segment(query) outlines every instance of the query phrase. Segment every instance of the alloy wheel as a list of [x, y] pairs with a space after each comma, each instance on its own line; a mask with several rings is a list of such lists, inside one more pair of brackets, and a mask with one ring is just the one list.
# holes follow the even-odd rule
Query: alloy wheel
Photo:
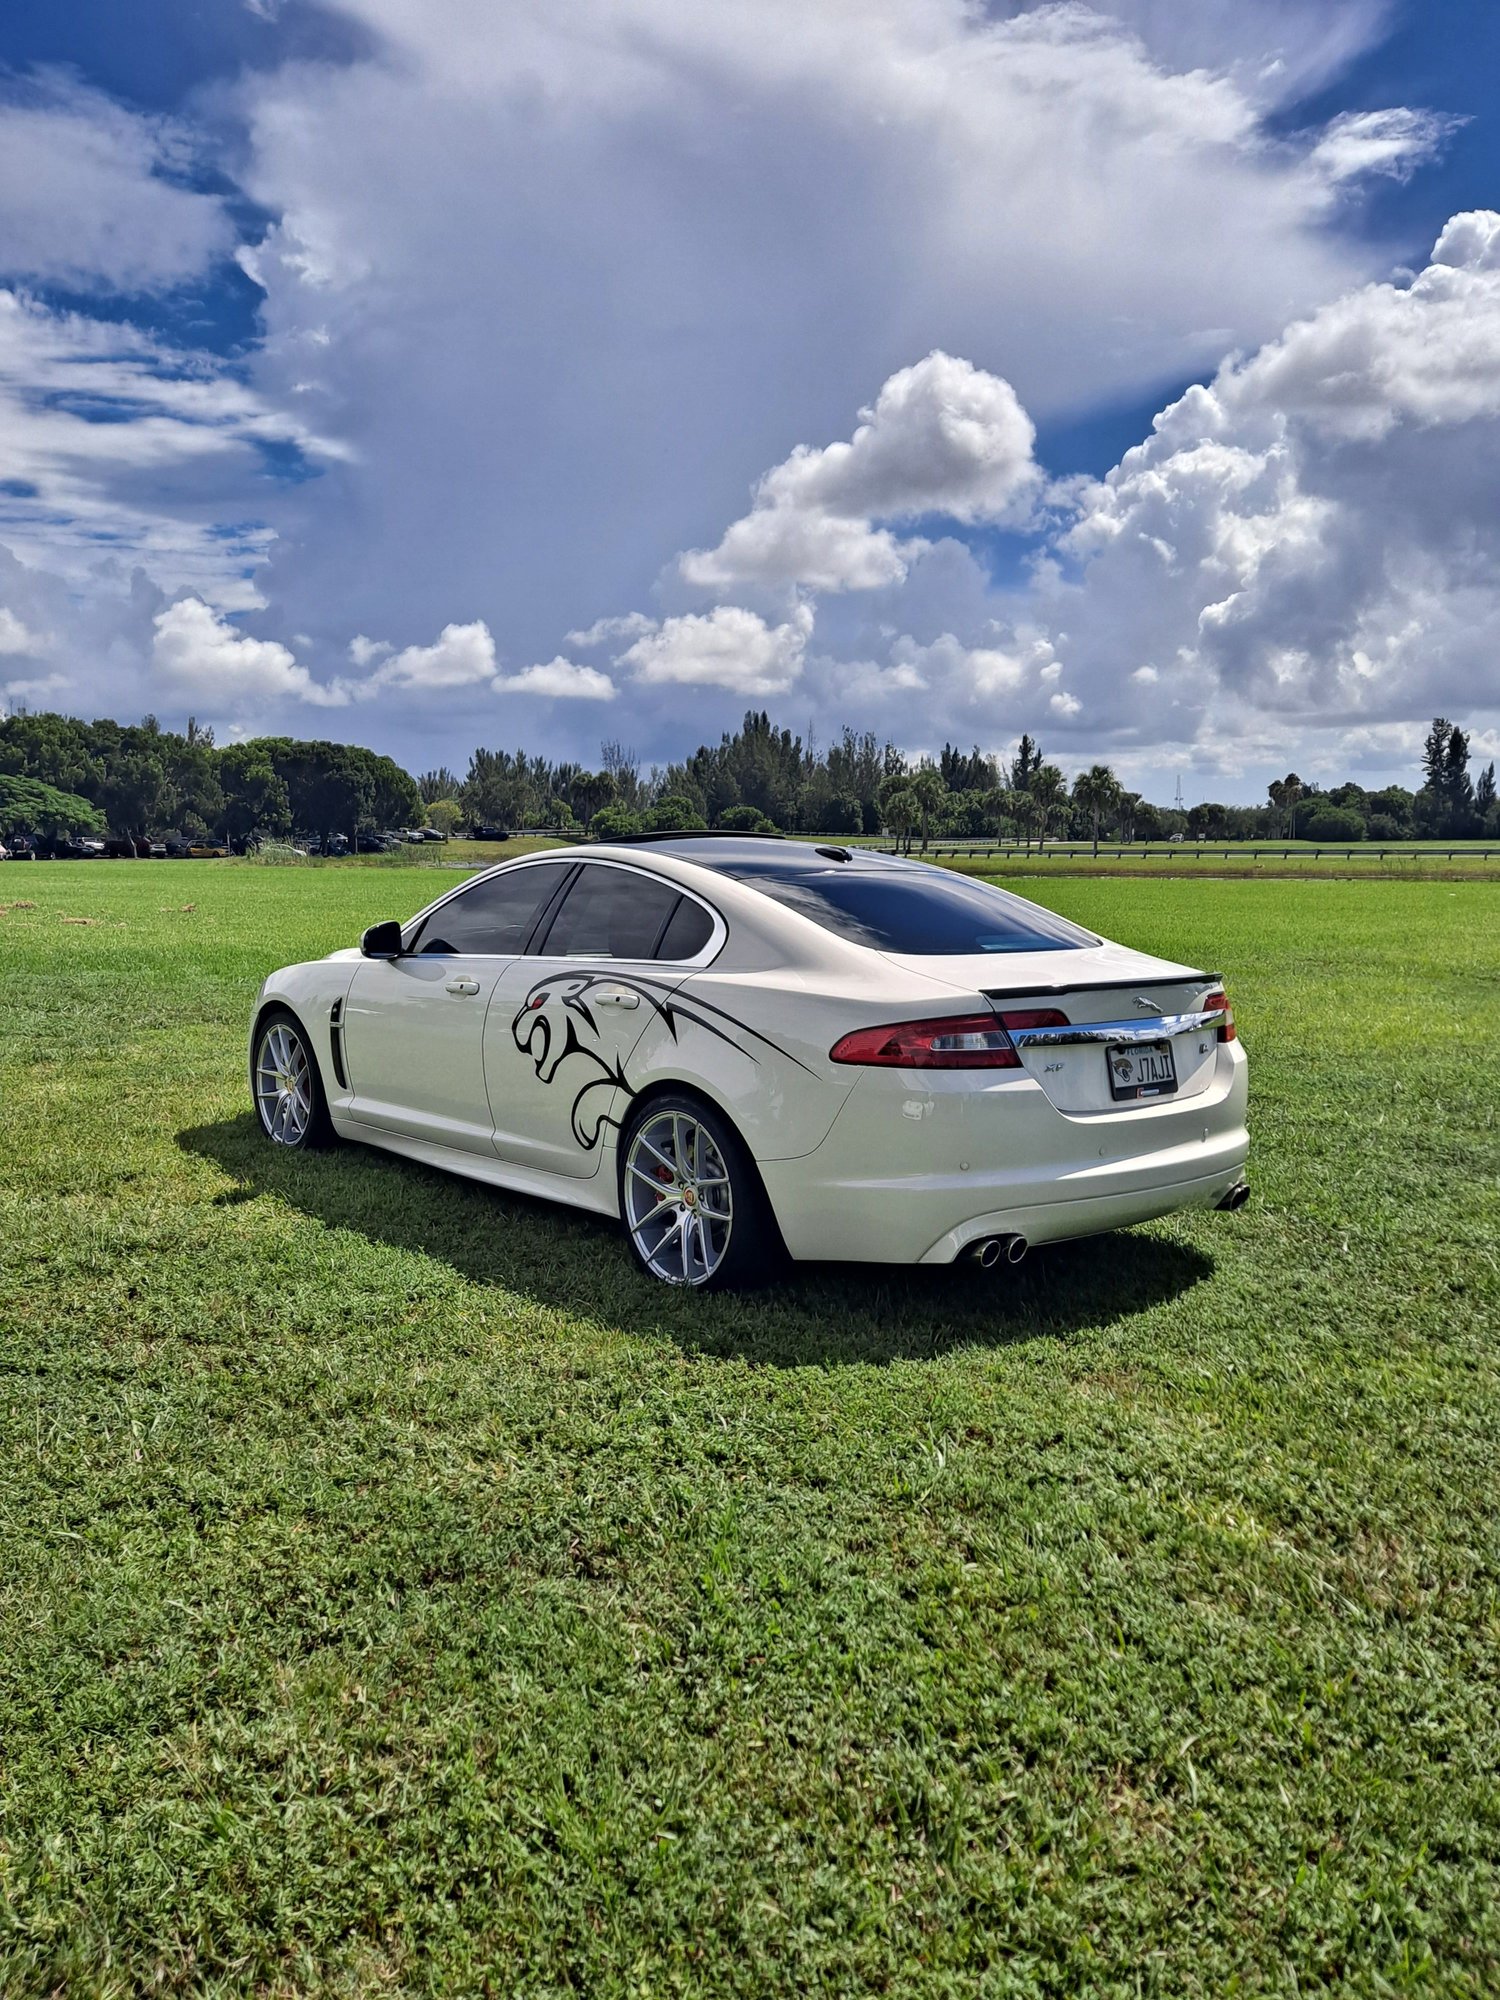
[[712, 1278], [727, 1254], [733, 1223], [732, 1187], [728, 1166], [711, 1132], [688, 1111], [666, 1110], [643, 1120], [630, 1142], [624, 1170], [626, 1223], [638, 1253], [651, 1274], [670, 1284], [698, 1286]]
[[256, 1067], [255, 1088], [257, 1107], [265, 1133], [274, 1143], [294, 1147], [303, 1143], [314, 1111], [312, 1062], [301, 1035], [286, 1021], [277, 1021], [261, 1037]]

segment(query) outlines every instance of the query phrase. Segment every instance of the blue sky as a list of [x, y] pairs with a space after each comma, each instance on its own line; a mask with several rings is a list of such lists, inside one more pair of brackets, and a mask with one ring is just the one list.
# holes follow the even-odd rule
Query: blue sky
[[466, 0], [44, 6], [19, 0], [0, 22], [0, 699], [81, 712], [209, 717], [222, 736], [277, 729], [368, 740], [414, 764], [463, 764], [475, 743], [520, 743], [592, 761], [603, 736], [664, 761], [758, 705], [825, 738], [847, 720], [923, 752], [949, 737], [1002, 751], [1026, 728], [1069, 768], [1106, 756], [1143, 789], [1254, 798], [1277, 769], [1376, 782], [1408, 775], [1427, 715], [1443, 707], [1499, 742], [1500, 577], [1494, 463], [1500, 235], [1450, 221], [1500, 200], [1500, 18], [1491, 8], [1258, 0], [994, 8], [985, 22], [949, 0], [727, 1], [708, 15], [680, 0], [596, 0], [528, 15]]

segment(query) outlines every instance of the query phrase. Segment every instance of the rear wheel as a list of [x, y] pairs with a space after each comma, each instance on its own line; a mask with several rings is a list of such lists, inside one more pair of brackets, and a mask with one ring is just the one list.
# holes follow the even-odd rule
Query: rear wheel
[[304, 1027], [289, 1011], [277, 1010], [267, 1015], [258, 1029], [252, 1066], [252, 1082], [257, 1113], [265, 1136], [274, 1144], [292, 1149], [305, 1149], [326, 1144], [332, 1132], [317, 1062]]
[[779, 1239], [759, 1178], [742, 1141], [726, 1120], [693, 1097], [675, 1096], [656, 1098], [633, 1114], [625, 1129], [621, 1147], [621, 1209], [633, 1253], [647, 1274], [667, 1284], [704, 1289], [747, 1285], [771, 1277], [780, 1257]]

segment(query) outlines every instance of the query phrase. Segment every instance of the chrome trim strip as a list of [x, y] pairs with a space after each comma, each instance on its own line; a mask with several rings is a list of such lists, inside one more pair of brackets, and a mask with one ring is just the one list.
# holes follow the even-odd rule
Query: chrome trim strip
[[1006, 1031], [1017, 1048], [1044, 1047], [1093, 1043], [1149, 1043], [1212, 1027], [1216, 1030], [1226, 1019], [1226, 1009], [1161, 1016], [1154, 1019], [1088, 1023], [1061, 1027], [1011, 1028]]
[[1222, 987], [1224, 983], [1221, 974], [1200, 972], [1185, 969], [1180, 971], [1138, 975], [1133, 979], [1112, 978], [1107, 980], [1078, 981], [1067, 984], [1045, 985], [1034, 983], [1021, 986], [983, 989], [985, 999], [993, 1001], [1026, 998], [1034, 996], [1058, 997], [1074, 993], [1088, 992], [1140, 990], [1149, 985], [1175, 985], [1199, 988], [1206, 992]]

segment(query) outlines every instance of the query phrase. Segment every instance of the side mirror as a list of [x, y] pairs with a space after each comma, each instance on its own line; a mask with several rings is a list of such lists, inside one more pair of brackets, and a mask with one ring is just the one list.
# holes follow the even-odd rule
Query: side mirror
[[400, 957], [402, 952], [401, 924], [395, 920], [385, 920], [368, 927], [362, 934], [360, 950], [365, 958], [393, 960]]

